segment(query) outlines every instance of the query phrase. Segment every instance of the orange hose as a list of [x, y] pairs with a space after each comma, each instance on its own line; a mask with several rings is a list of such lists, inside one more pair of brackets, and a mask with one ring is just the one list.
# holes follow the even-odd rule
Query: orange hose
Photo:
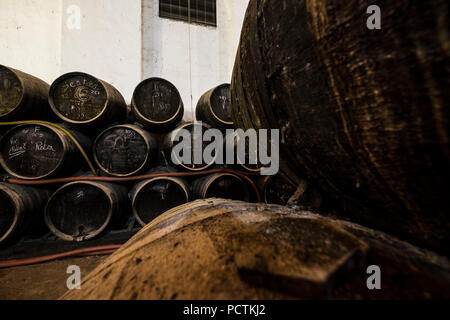
[[106, 246], [101, 246], [89, 248], [79, 249], [61, 253], [45, 256], [31, 258], [0, 261], [0, 268], [5, 268], [21, 266], [36, 264], [50, 261], [68, 257], [81, 256], [104, 255], [112, 254], [123, 245], [108, 245]]
[[261, 202], [261, 196], [257, 187], [253, 181], [247, 176], [258, 176], [260, 173], [249, 173], [231, 169], [213, 169], [209, 170], [196, 172], [180, 172], [160, 173], [156, 173], [137, 176], [129, 177], [97, 177], [99, 176], [91, 177], [72, 177], [49, 179], [34, 181], [30, 181], [12, 178], [5, 179], [7, 182], [12, 184], [27, 185], [37, 185], [56, 184], [73, 182], [78, 181], [92, 181], [115, 182], [140, 181], [157, 177], [174, 177], [193, 176], [217, 173], [232, 173], [247, 181], [251, 186], [255, 192], [258, 202]]

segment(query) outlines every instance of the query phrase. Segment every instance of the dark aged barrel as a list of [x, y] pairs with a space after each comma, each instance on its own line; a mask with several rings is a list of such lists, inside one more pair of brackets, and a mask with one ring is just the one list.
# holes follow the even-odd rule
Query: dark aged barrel
[[65, 74], [55, 80], [51, 86], [49, 94], [49, 102], [53, 110], [59, 118], [66, 122], [79, 126], [87, 127], [105, 127], [109, 124], [115, 122], [125, 122], [127, 115], [127, 106], [121, 93], [110, 84], [106, 82], [88, 74], [79, 72], [74, 72]]
[[[178, 127], [166, 136], [163, 147], [166, 160], [168, 162], [174, 167], [189, 171], [202, 171], [214, 165], [217, 155], [213, 155], [213, 161], [205, 162], [203, 156], [204, 149], [212, 142], [204, 141], [203, 136], [206, 130], [210, 129], [210, 126], [204, 123], [201, 124], [197, 123], [189, 122]], [[173, 152], [175, 147], [180, 143], [184, 144], [184, 140], [182, 134], [185, 131], [190, 134], [185, 138], [191, 140], [185, 141], [186, 148], [179, 152]], [[196, 161], [194, 154], [197, 149], [201, 150], [201, 161]], [[187, 155], [183, 152], [186, 151], [190, 156], [187, 161], [182, 161]], [[177, 163], [174, 162], [172, 158], [172, 153], [177, 161]], [[198, 156], [200, 156], [200, 152], [198, 152]]]
[[39, 229], [43, 225], [43, 215], [45, 205], [49, 196], [48, 192], [32, 188], [9, 184], [4, 183], [0, 183], [0, 246], [6, 245], [19, 238], [28, 232], [32, 232]]
[[192, 185], [193, 195], [196, 199], [218, 198], [235, 200], [250, 201], [250, 194], [248, 186], [241, 178], [236, 175], [228, 173], [217, 173], [195, 180]]
[[0, 65], [0, 122], [23, 120], [51, 120], [55, 117], [48, 103], [47, 96], [48, 98], [49, 85], [45, 82], [33, 76], [6, 66]]
[[169, 131], [175, 128], [182, 120], [184, 113], [184, 108], [182, 100], [178, 90], [173, 84], [166, 80], [159, 78], [150, 78], [141, 82], [136, 88], [133, 94], [132, 101], [132, 109], [137, 121], [152, 131], [160, 133]]
[[370, 30], [365, 26], [369, 15], [365, 12], [372, 2], [360, 0], [341, 5], [339, 1], [326, 0], [286, 1], [269, 0], [263, 1], [251, 0], [246, 15], [232, 80], [232, 103], [236, 126], [244, 128], [277, 128], [281, 130], [281, 166], [283, 171], [299, 183], [304, 174], [334, 199], [341, 215], [363, 224], [389, 232], [420, 245], [450, 254], [450, 235], [448, 231], [450, 220], [450, 195], [449, 78], [448, 1], [380, 1], [382, 30]]
[[196, 107], [196, 116], [197, 120], [202, 121], [212, 126], [213, 128], [224, 129], [233, 127], [232, 112], [231, 107], [230, 84], [223, 84], [210, 90], [204, 94], [202, 96], [199, 100]]
[[[86, 166], [86, 164], [75, 144], [66, 133], [59, 129], [48, 125], [20, 125], [11, 129], [4, 135], [0, 141], [0, 163], [7, 172], [12, 175], [21, 179], [34, 180], [62, 174], [70, 174], [75, 172]], [[80, 143], [86, 152], [89, 152], [91, 145], [90, 139], [77, 132], [70, 131]]]
[[127, 211], [128, 207], [128, 197], [126, 188], [119, 185], [101, 182], [80, 181], [67, 184], [56, 191], [50, 198], [45, 210], [45, 221], [50, 230], [58, 237], [64, 240], [80, 242], [91, 239], [100, 235], [116, 225]]
[[[84, 276], [80, 290], [70, 290], [60, 299], [75, 300], [123, 300], [134, 299], [143, 300], [176, 299], [185, 300], [236, 299], [240, 300], [265, 299], [325, 298], [330, 299], [449, 299], [450, 265], [448, 259], [426, 250], [422, 250], [386, 234], [346, 221], [327, 218], [304, 210], [295, 210], [279, 205], [256, 204], [214, 199], [209, 199], [189, 203], [170, 210], [151, 222], [121, 248], [89, 274]], [[366, 284], [368, 279], [367, 268], [373, 260], [381, 268], [382, 290], [368, 290]]]
[[107, 129], [98, 136], [94, 143], [94, 157], [95, 161], [101, 170], [110, 175], [120, 177], [130, 176], [141, 172], [148, 168], [155, 160], [158, 146], [154, 137], [149, 133], [138, 126], [134, 125], [118, 125]]
[[190, 192], [188, 184], [182, 179], [171, 177], [159, 177], [144, 181], [137, 184], [130, 193], [130, 197], [132, 202], [133, 213], [139, 223], [144, 226], [168, 210], [186, 203], [190, 201]]

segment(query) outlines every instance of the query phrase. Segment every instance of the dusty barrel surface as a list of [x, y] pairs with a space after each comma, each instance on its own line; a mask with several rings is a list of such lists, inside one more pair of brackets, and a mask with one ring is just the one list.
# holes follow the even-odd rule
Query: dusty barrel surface
[[27, 233], [32, 232], [43, 226], [43, 215], [45, 205], [49, 196], [49, 192], [27, 187], [3, 183], [0, 183], [0, 246], [6, 245], [19, 238]]
[[247, 184], [239, 176], [229, 173], [217, 173], [219, 174], [214, 174], [195, 180], [192, 185], [193, 194], [196, 199], [218, 198], [236, 200], [248, 201], [250, 198], [250, 192]]
[[125, 122], [127, 115], [127, 106], [123, 97], [118, 90], [110, 84], [91, 75], [79, 72], [75, 72], [62, 75], [51, 84], [49, 95], [49, 102], [51, 107], [58, 117], [64, 121], [77, 126], [90, 127], [105, 127], [109, 124], [115, 122]]
[[[62, 174], [70, 174], [80, 170], [80, 164], [85, 166], [85, 162], [75, 144], [64, 131], [52, 126], [42, 124], [38, 125], [20, 125], [11, 129], [4, 135], [0, 141], [0, 163], [7, 172], [12, 175], [21, 179], [34, 180]], [[69, 131], [83, 147], [87, 153], [91, 147], [91, 142], [89, 138], [75, 131], [69, 130]]]
[[96, 138], [93, 148], [95, 161], [101, 170], [110, 175], [115, 176], [122, 177], [134, 175], [147, 169], [156, 161], [156, 155], [158, 148], [157, 143], [153, 135], [136, 125], [118, 125], [107, 129]]
[[140, 225], [144, 226], [168, 210], [186, 203], [191, 199], [189, 185], [182, 179], [171, 177], [159, 177], [140, 182], [131, 190], [130, 195], [132, 205], [133, 213]]
[[146, 226], [117, 252], [90, 274], [83, 278], [82, 289], [66, 293], [62, 299], [276, 299], [292, 297], [326, 297], [339, 270], [343, 274], [357, 270], [363, 261], [367, 245], [346, 231], [327, 222], [311, 217], [299, 215], [285, 207], [260, 205], [213, 199], [197, 201], [180, 206], [165, 213]]
[[202, 121], [212, 126], [213, 128], [224, 129], [233, 127], [231, 104], [230, 84], [222, 84], [208, 91], [202, 95], [197, 104], [196, 109], [196, 116], [197, 120]]
[[247, 11], [234, 70], [231, 91], [235, 126], [245, 128], [281, 129], [281, 168], [298, 183], [306, 176], [334, 199], [341, 214], [357, 222], [392, 233], [415, 243], [449, 254], [449, 247], [442, 244], [450, 242], [449, 223], [450, 195], [449, 92], [449, 59], [448, 20], [448, 2], [443, 0], [410, 3], [406, 1], [376, 3], [382, 8], [382, 30], [368, 30], [367, 25], [369, 1], [352, 1], [344, 6], [333, 0], [284, 1], [282, 6], [277, 0], [261, 1], [251, 0]]
[[64, 240], [80, 242], [94, 238], [104, 233], [114, 227], [125, 213], [128, 208], [128, 199], [126, 187], [114, 184], [99, 182], [81, 181], [67, 184], [56, 191], [50, 198], [45, 209], [45, 223], [56, 236]]
[[189, 122], [179, 126], [165, 137], [163, 144], [163, 150], [167, 161], [174, 167], [187, 171], [201, 171], [214, 166], [217, 156], [214, 152], [212, 155], [212, 159], [206, 159], [203, 157], [205, 148], [211, 143], [203, 139], [204, 134], [206, 130], [210, 129], [210, 126], [204, 123], [197, 123]]
[[55, 118], [47, 100], [49, 89], [49, 85], [44, 81], [33, 76], [6, 66], [0, 65], [0, 122], [22, 120], [47, 120]]
[[175, 86], [167, 80], [160, 78], [150, 78], [141, 82], [136, 88], [133, 94], [131, 106], [135, 117], [137, 121], [152, 131], [160, 133], [167, 132], [175, 128], [182, 120], [184, 113], [184, 106], [179, 92]]

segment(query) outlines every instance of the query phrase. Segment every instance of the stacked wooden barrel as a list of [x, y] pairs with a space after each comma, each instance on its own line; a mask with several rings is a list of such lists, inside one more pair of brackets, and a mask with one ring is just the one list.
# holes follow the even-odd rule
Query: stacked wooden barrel
[[[0, 120], [1, 124], [0, 163], [6, 174], [40, 188], [41, 180], [61, 178], [58, 183], [47, 185], [52, 195], [30, 205], [31, 193], [40, 190], [32, 187], [22, 188], [18, 185], [2, 184], [1, 202], [2, 218], [0, 222], [1, 242], [10, 242], [26, 235], [28, 228], [21, 228], [22, 221], [28, 221], [29, 211], [43, 212], [38, 216], [53, 234], [64, 240], [80, 242], [101, 236], [110, 230], [127, 226], [135, 219], [137, 226], [143, 226], [171, 208], [196, 199], [219, 197], [240, 200], [256, 199], [247, 181], [232, 173], [212, 174], [202, 172], [223, 167], [216, 164], [214, 158], [206, 163], [187, 162], [172, 156], [179, 141], [179, 134], [187, 134], [190, 145], [186, 150], [192, 155], [194, 151], [193, 146], [202, 139], [205, 131], [211, 128], [225, 129], [231, 126], [230, 84], [224, 84], [210, 90], [200, 99], [198, 109], [204, 122], [183, 123], [184, 105], [177, 88], [167, 80], [159, 78], [146, 79], [136, 86], [129, 108], [120, 93], [113, 85], [90, 74], [75, 72], [62, 75], [50, 85], [32, 76], [11, 68], [0, 66]], [[85, 177], [95, 175], [107, 178], [115, 178], [114, 183], [102, 181], [86, 181]], [[145, 180], [132, 178], [150, 173], [159, 173], [158, 177]], [[190, 172], [200, 174], [193, 177], [181, 177]], [[208, 142], [203, 142], [200, 146], [201, 155]], [[176, 173], [180, 176], [165, 176], [166, 173]], [[65, 181], [68, 176], [78, 181]]]

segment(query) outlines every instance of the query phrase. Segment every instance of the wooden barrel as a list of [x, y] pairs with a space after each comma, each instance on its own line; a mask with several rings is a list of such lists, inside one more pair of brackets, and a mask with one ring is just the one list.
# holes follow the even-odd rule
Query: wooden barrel
[[52, 233], [63, 240], [81, 242], [97, 237], [107, 231], [114, 227], [117, 222], [126, 214], [128, 207], [128, 197], [126, 188], [119, 185], [101, 182], [81, 181], [66, 184], [57, 190], [50, 198], [45, 209], [45, 221]]
[[228, 173], [217, 173], [196, 180], [192, 183], [192, 187], [194, 198], [198, 199], [217, 198], [235, 200], [250, 201], [250, 192], [247, 184], [241, 178], [236, 175]]
[[134, 187], [130, 193], [130, 197], [132, 202], [133, 213], [140, 225], [144, 226], [168, 210], [186, 203], [190, 201], [190, 190], [188, 185], [184, 180], [173, 177], [159, 177], [140, 182]]
[[37, 231], [43, 224], [43, 215], [45, 205], [49, 196], [49, 192], [37, 189], [4, 183], [0, 183], [0, 246], [4, 246], [11, 243], [27, 233]]
[[265, 203], [270, 204], [286, 205], [297, 190], [297, 186], [280, 174], [276, 175], [270, 176], [262, 176], [257, 179], [257, 184], [261, 193], [262, 199]]
[[63, 75], [54, 81], [50, 88], [49, 97], [49, 102], [53, 110], [60, 119], [73, 125], [84, 127], [105, 127], [110, 124], [116, 122], [125, 122], [127, 115], [127, 106], [123, 97], [118, 90], [108, 83], [88, 74], [79, 72], [71, 72]]
[[232, 112], [231, 105], [230, 84], [222, 84], [208, 91], [202, 95], [197, 104], [196, 109], [196, 117], [198, 121], [202, 121], [208, 124], [214, 128], [222, 129], [233, 128]]
[[133, 94], [132, 101], [132, 109], [137, 121], [153, 132], [162, 133], [171, 131], [180, 123], [183, 118], [184, 112], [184, 106], [179, 92], [175, 86], [167, 80], [159, 78], [150, 78], [141, 82], [136, 88]]
[[[4, 135], [0, 141], [0, 163], [8, 173], [18, 178], [29, 180], [35, 180], [55, 176], [59, 174], [70, 174], [86, 167], [85, 161], [82, 157], [80, 152], [72, 140], [61, 130], [52, 126], [42, 124], [38, 125], [25, 124], [17, 126], [11, 129]], [[84, 148], [87, 153], [91, 147], [90, 139], [77, 132], [70, 131], [77, 139]]]
[[246, 15], [234, 70], [231, 91], [234, 120], [236, 127], [280, 129], [281, 169], [298, 183], [306, 176], [332, 197], [339, 214], [360, 223], [380, 229], [421, 245], [450, 254], [449, 243], [450, 180], [449, 93], [449, 42], [447, 34], [448, 26], [448, 2], [443, 0], [418, 2], [413, 5], [404, 0], [395, 2], [381, 1], [382, 30], [369, 30], [366, 26], [368, 1], [353, 1], [345, 5], [333, 0], [283, 1], [283, 6], [276, 0], [261, 1], [251, 0]]
[[308, 213], [301, 214], [285, 207], [212, 199], [189, 203], [170, 210], [148, 224], [118, 251], [88, 275], [84, 276], [81, 289], [67, 292], [62, 299], [192, 299], [196, 300], [223, 299], [257, 299], [320, 298], [329, 297], [337, 281], [362, 270], [367, 245], [345, 230], [326, 221], [320, 220]]
[[149, 168], [149, 167], [155, 160], [158, 147], [155, 138], [149, 133], [136, 125], [128, 125], [118, 125], [107, 129], [96, 138], [93, 149], [95, 161], [101, 170], [110, 175], [120, 177], [124, 177], [137, 174]]
[[[210, 128], [210, 126], [204, 123], [199, 123], [189, 122], [179, 126], [165, 137], [163, 148], [166, 160], [168, 162], [174, 167], [184, 170], [191, 171], [200, 171], [205, 170], [215, 164], [216, 157], [206, 164], [202, 156], [201, 163], [195, 164], [194, 150], [197, 148], [201, 148], [203, 154], [204, 149], [211, 143], [202, 139], [204, 132]], [[184, 152], [173, 152], [175, 147], [180, 143], [183, 143], [182, 131], [187, 130], [190, 140], [185, 143], [187, 144], [186, 151], [191, 155], [188, 163], [179, 157], [184, 157]], [[202, 141], [198, 143], [198, 147], [195, 147], [198, 141]], [[171, 158], [173, 153], [174, 159]]]
[[6, 66], [0, 65], [0, 122], [23, 120], [51, 120], [55, 118], [47, 100], [49, 89], [49, 85], [45, 82], [33, 76]]

